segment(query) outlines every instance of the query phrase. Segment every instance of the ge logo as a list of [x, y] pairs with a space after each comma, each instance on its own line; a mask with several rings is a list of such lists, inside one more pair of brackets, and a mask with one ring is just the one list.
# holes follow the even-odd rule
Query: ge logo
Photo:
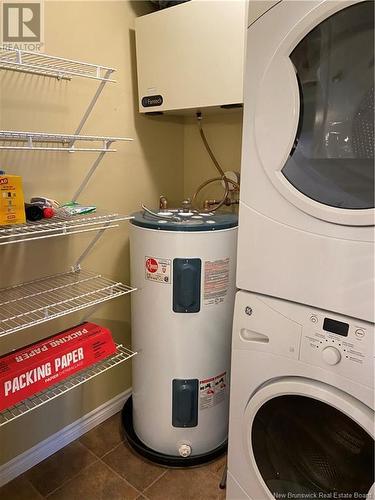
[[251, 316], [253, 311], [251, 307], [250, 306], [246, 306], [245, 310], [245, 314], [249, 316]]
[[10, 3], [3, 2], [3, 42], [41, 42], [41, 6], [40, 2]]

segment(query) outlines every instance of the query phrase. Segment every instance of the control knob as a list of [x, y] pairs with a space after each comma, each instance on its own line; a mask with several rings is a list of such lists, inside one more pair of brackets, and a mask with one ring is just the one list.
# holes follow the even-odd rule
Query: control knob
[[329, 365], [335, 365], [339, 363], [341, 359], [341, 355], [340, 351], [336, 348], [331, 346], [325, 348], [322, 352], [322, 356], [324, 361]]

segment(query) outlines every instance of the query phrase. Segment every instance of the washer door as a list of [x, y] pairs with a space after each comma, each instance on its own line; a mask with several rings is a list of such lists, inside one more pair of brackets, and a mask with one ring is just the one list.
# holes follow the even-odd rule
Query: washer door
[[251, 398], [244, 415], [244, 441], [247, 447], [250, 470], [263, 487], [265, 498], [365, 498], [372, 487], [374, 480], [374, 430], [373, 412], [366, 406], [357, 400], [333, 387], [314, 381], [298, 378], [286, 378], [280, 381], [268, 384], [261, 389]]
[[273, 184], [286, 199], [312, 216], [335, 223], [349, 225], [373, 225], [374, 210], [374, 2], [364, 1], [350, 5], [346, 2], [307, 2], [283, 2], [270, 11], [273, 16], [286, 15], [287, 10], [301, 10], [299, 22], [283, 20], [275, 26], [275, 30], [281, 30], [274, 37], [280, 39], [260, 80], [258, 100], [255, 111], [255, 134], [258, 151], [262, 165]]

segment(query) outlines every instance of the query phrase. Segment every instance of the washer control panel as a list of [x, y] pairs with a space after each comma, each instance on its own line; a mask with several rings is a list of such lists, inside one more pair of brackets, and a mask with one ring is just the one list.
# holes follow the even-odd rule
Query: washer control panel
[[333, 315], [324, 314], [320, 311], [310, 311], [304, 319], [303, 326], [300, 359], [311, 364], [317, 365], [336, 372], [341, 375], [366, 385], [373, 386], [373, 367], [374, 345], [374, 325], [359, 320], [347, 319]]

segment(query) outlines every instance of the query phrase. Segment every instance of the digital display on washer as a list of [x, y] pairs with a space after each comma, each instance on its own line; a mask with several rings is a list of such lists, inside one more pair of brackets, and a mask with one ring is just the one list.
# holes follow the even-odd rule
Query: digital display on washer
[[323, 324], [323, 329], [326, 331], [337, 334], [343, 336], [348, 336], [349, 328], [349, 324], [331, 319], [329, 318], [325, 318]]

